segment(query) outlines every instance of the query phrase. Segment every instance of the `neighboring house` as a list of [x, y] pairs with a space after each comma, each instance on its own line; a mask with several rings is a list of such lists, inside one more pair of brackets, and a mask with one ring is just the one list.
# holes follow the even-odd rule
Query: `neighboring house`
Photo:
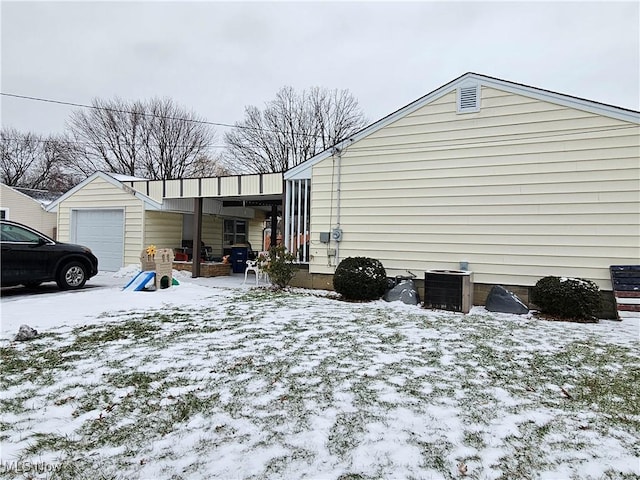
[[[488, 287], [499, 284], [524, 292], [547, 274], [593, 279], [601, 289], [610, 290], [609, 265], [640, 263], [640, 113], [469, 72], [369, 126], [358, 133], [286, 172], [286, 245], [292, 249], [309, 248], [309, 273], [318, 280], [313, 285], [329, 284], [329, 277], [342, 259], [359, 255], [381, 260], [390, 277], [412, 271], [422, 279], [426, 270], [465, 268], [473, 272], [476, 304], [483, 304]], [[309, 228], [310, 245], [296, 245], [296, 239]]]
[[60, 193], [50, 192], [42, 190], [31, 189], [19, 187], [11, 187], [4, 184], [0, 184], [0, 217], [21, 223], [31, 227], [39, 231], [52, 238], [56, 239], [56, 214], [47, 211], [46, 208], [54, 199], [60, 196]]
[[[199, 234], [203, 243], [211, 248], [211, 255], [220, 257], [228, 253], [232, 245], [249, 242], [259, 251], [263, 240], [263, 225], [268, 212], [272, 211], [272, 203], [281, 204], [282, 186], [281, 174], [276, 174], [276, 181], [263, 175], [157, 181], [153, 181], [120, 175], [96, 172], [52, 203], [47, 209], [57, 213], [58, 240], [86, 245], [91, 248], [98, 258], [100, 271], [116, 271], [124, 266], [140, 263], [140, 253], [151, 243], [158, 248], [180, 248], [185, 242], [191, 242]], [[200, 229], [195, 230], [194, 217], [202, 220]]]

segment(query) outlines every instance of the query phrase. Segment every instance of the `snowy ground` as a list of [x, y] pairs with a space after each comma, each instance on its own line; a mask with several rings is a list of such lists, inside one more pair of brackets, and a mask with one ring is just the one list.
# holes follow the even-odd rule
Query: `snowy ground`
[[[640, 319], [582, 324], [542, 321], [534, 318], [492, 314], [476, 306], [468, 316], [381, 301], [361, 304], [341, 302], [324, 293], [298, 290], [280, 294], [242, 284], [242, 278], [192, 279], [180, 274], [180, 286], [154, 292], [122, 292], [121, 288], [133, 274], [131, 268], [114, 276], [100, 275], [89, 282], [102, 287], [75, 292], [54, 292], [30, 296], [2, 294], [0, 401], [0, 478], [119, 479], [255, 479], [270, 478], [365, 479], [373, 478], [576, 479], [640, 478]], [[25, 344], [11, 341], [23, 322], [39, 330], [41, 337]]]

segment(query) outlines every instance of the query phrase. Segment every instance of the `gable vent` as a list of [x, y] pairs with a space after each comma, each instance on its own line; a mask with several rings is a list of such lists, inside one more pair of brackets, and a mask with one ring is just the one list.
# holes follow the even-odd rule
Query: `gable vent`
[[458, 112], [461, 113], [476, 112], [480, 110], [479, 101], [479, 85], [474, 85], [472, 86], [460, 87], [458, 90]]

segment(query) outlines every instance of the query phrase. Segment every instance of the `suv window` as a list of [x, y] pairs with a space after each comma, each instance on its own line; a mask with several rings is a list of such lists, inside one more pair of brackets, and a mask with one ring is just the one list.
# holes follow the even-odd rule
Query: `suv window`
[[38, 243], [41, 239], [38, 235], [30, 231], [14, 225], [1, 224], [1, 241], [6, 242], [15, 242]]

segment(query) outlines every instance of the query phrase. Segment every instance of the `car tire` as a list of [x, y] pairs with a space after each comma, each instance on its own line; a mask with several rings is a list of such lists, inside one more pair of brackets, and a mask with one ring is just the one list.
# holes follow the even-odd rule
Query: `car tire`
[[85, 265], [78, 261], [73, 261], [63, 265], [58, 274], [56, 281], [59, 288], [63, 290], [72, 290], [81, 288], [85, 285], [87, 278], [87, 269]]

